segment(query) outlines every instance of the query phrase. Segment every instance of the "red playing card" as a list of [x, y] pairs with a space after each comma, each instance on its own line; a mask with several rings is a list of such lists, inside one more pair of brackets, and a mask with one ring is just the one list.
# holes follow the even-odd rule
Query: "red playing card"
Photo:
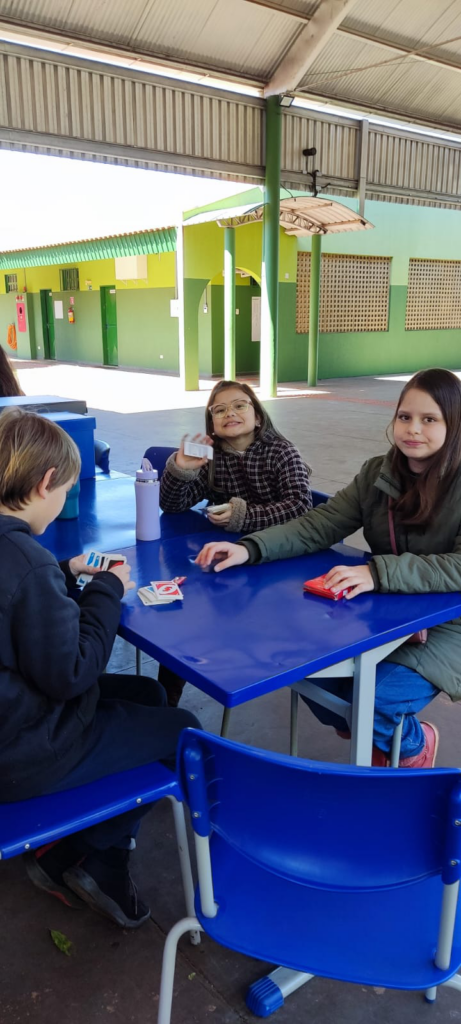
[[152, 581], [152, 585], [154, 592], [159, 600], [170, 600], [176, 598], [182, 598], [183, 596], [178, 586], [174, 581], [170, 580], [171, 581]]
[[338, 600], [345, 596], [349, 591], [350, 588], [345, 588], [334, 594], [331, 589], [325, 589], [324, 582], [327, 574], [324, 574], [311, 580], [305, 581], [303, 587], [304, 591], [333, 600]]

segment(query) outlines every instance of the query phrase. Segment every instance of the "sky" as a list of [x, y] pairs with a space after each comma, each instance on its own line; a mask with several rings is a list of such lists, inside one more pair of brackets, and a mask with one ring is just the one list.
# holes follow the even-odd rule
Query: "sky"
[[247, 189], [252, 185], [123, 167], [86, 161], [0, 150], [0, 177], [3, 199], [0, 209], [0, 252], [96, 237], [176, 224], [181, 211], [206, 204]]

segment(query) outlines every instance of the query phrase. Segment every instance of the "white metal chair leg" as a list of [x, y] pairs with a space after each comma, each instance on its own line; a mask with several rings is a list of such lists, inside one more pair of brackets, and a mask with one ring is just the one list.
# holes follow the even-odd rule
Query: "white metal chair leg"
[[402, 715], [400, 722], [394, 731], [391, 750], [390, 767], [399, 767], [400, 753], [402, 732], [404, 719], [404, 715]]
[[[169, 797], [172, 806], [179, 857], [186, 910], [188, 917], [194, 917], [194, 888], [189, 849], [183, 804], [174, 797]], [[189, 936], [192, 944], [200, 944], [200, 930], [194, 929]]]
[[295, 690], [291, 689], [290, 726], [290, 756], [298, 756], [298, 708], [299, 698], [298, 694]]
[[176, 956], [177, 944], [182, 935], [189, 931], [202, 930], [197, 919], [193, 917], [188, 917], [177, 922], [170, 931], [166, 939], [163, 956], [161, 981], [157, 1024], [170, 1024]]
[[454, 974], [451, 978], [444, 982], [442, 984], [440, 987], [444, 987], [453, 988], [461, 992], [461, 974]]

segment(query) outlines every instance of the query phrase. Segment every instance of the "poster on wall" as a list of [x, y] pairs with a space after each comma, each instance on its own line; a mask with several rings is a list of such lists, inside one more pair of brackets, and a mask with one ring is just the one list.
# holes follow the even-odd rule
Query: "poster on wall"
[[55, 319], [63, 319], [63, 301], [61, 300], [55, 300], [54, 303], [54, 313]]
[[26, 320], [26, 309], [25, 302], [22, 296], [18, 296], [16, 300], [16, 309], [18, 332], [25, 333], [27, 329]]

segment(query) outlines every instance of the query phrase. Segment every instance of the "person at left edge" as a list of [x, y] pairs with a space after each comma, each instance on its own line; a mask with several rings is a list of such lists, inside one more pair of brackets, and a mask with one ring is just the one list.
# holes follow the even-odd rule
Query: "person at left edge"
[[[80, 455], [72, 439], [59, 426], [36, 414], [14, 408], [3, 412], [0, 422], [0, 801], [10, 802], [68, 789], [159, 759], [171, 764], [181, 729], [199, 724], [194, 716], [186, 710], [167, 708], [165, 690], [151, 678], [104, 674], [119, 623], [121, 598], [132, 586], [129, 565], [114, 565], [109, 571], [97, 572], [76, 601], [69, 593], [81, 571], [90, 571], [82, 554], [59, 566], [54, 557], [35, 540], [59, 514], [80, 470]], [[25, 854], [27, 873], [35, 885], [72, 906], [86, 904], [125, 928], [137, 928], [150, 918], [149, 906], [138, 896], [129, 871], [130, 854], [141, 818], [150, 808], [142, 805], [124, 814], [81, 831], [47, 847]]]

